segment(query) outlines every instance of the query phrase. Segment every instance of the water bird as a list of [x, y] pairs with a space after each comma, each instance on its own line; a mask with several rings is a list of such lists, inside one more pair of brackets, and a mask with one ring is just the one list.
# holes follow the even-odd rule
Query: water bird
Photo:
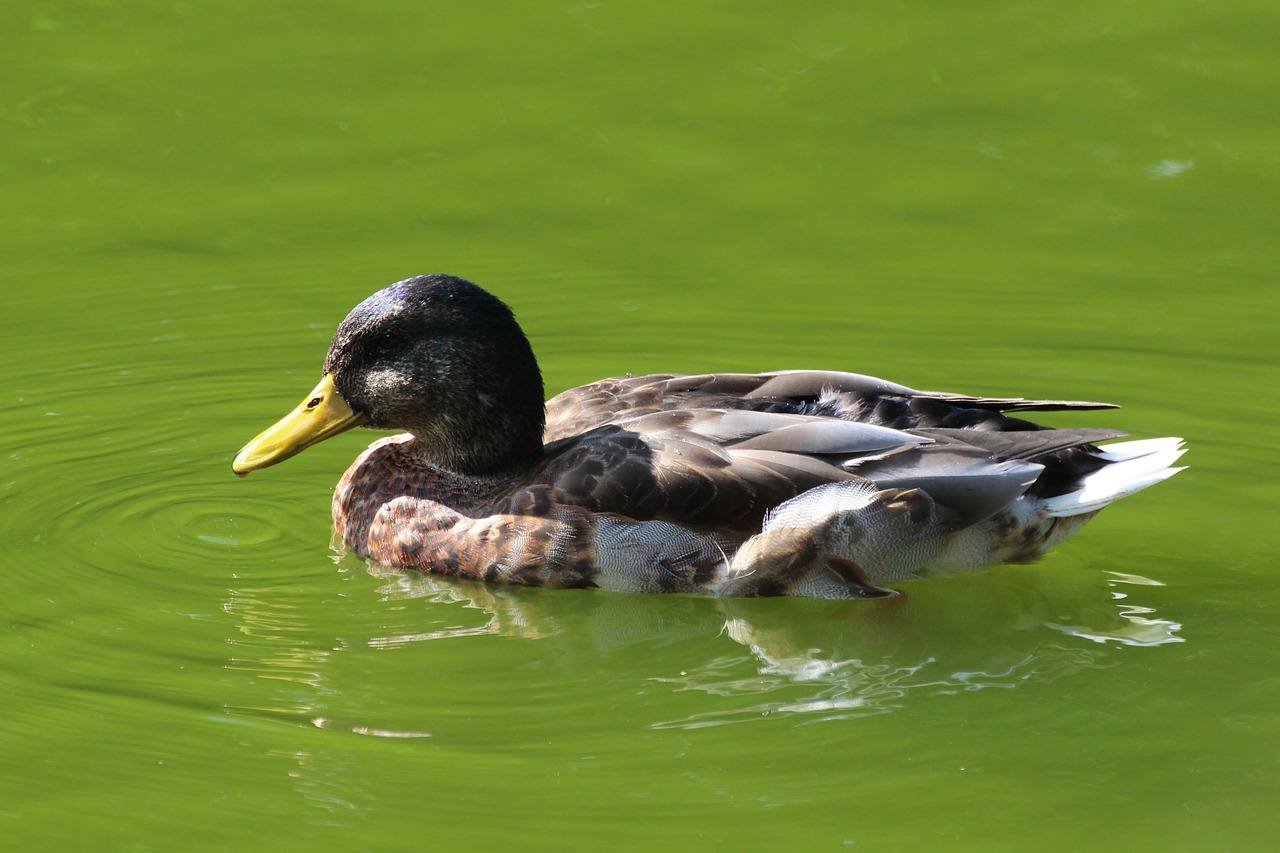
[[545, 402], [541, 374], [530, 343], [507, 305], [478, 285], [438, 273], [396, 282], [364, 300], [340, 323], [325, 359], [321, 381], [292, 412], [249, 442], [232, 462], [238, 476], [270, 466], [356, 426], [400, 432], [373, 442], [343, 475], [331, 499], [335, 531], [347, 548], [377, 563], [497, 583], [740, 596], [796, 595], [829, 598], [877, 598], [896, 594], [884, 585], [929, 572], [975, 570], [991, 564], [1032, 561], [1074, 534], [1103, 507], [1177, 473], [1183, 440], [1164, 438], [1105, 443], [1127, 434], [1100, 428], [1045, 428], [1008, 412], [1110, 409], [1107, 403], [991, 397], [924, 391], [861, 374], [818, 370], [789, 370], [756, 374], [648, 375], [608, 378], [565, 391]]

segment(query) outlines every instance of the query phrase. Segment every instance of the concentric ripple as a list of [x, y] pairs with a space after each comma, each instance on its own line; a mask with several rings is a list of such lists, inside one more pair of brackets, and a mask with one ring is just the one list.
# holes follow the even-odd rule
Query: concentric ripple
[[[68, 570], [136, 575], [140, 569], [182, 571], [194, 562], [247, 553], [264, 558], [327, 543], [328, 503], [324, 489], [317, 489], [315, 471], [282, 469], [265, 482], [243, 483], [230, 474], [229, 461], [238, 446], [272, 418], [271, 404], [258, 403], [266, 394], [245, 396], [243, 381], [203, 367], [163, 365], [131, 351], [30, 374], [15, 404], [0, 413], [0, 426], [10, 438], [8, 458], [0, 464], [0, 544], [12, 552], [43, 548]], [[274, 391], [282, 400], [290, 397], [292, 376], [259, 378], [282, 386]], [[245, 407], [263, 409], [257, 417]]]

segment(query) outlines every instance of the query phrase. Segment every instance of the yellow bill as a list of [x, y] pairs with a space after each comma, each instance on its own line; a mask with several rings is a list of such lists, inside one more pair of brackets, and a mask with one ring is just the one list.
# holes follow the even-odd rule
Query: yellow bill
[[297, 454], [311, 446], [363, 423], [366, 416], [354, 412], [334, 388], [332, 375], [326, 374], [313, 391], [289, 414], [254, 438], [238, 453], [233, 462], [233, 471], [241, 477], [253, 471], [276, 464]]

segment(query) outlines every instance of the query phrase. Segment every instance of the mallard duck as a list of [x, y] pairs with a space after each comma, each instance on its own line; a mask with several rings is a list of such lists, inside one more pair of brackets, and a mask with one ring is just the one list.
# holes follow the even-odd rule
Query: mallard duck
[[991, 564], [1031, 561], [1072, 535], [1107, 504], [1176, 474], [1182, 439], [1162, 438], [1098, 445], [1125, 433], [1107, 429], [1049, 429], [1005, 414], [1009, 412], [1116, 408], [1104, 403], [991, 398], [918, 390], [865, 375], [800, 369], [759, 374], [650, 375], [609, 378], [563, 392], [544, 404], [542, 379], [532, 348], [507, 304], [469, 281], [438, 273], [397, 282], [362, 301], [337, 328], [319, 383], [290, 414], [252, 440], [233, 460], [238, 476], [272, 465], [355, 426], [402, 432], [373, 442], [341, 478], [331, 501], [336, 531], [348, 548], [377, 563], [499, 583], [738, 596], [799, 595], [832, 598], [872, 598], [895, 594], [883, 585], [926, 572], [972, 570]]

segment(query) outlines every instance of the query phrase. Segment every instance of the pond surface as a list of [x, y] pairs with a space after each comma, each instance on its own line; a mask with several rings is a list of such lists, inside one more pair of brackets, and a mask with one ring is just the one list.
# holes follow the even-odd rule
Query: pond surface
[[[1270, 849], [1280, 840], [1273, 814], [1280, 790], [1277, 354], [1280, 194], [1280, 12], [1250, 1], [920, 5], [532, 4], [69, 2], [8, 4], [1, 90], [4, 292], [0, 483], [0, 835], [8, 846], [137, 850], [642, 849]], [[1049, 415], [1046, 422], [1187, 437], [1190, 470], [1109, 510], [1040, 564], [907, 582], [892, 602], [742, 601], [496, 588], [382, 571], [329, 549], [331, 487], [372, 434], [349, 434], [243, 482], [230, 475], [234, 451], [313, 387], [332, 330], [355, 302], [391, 281], [436, 270], [472, 278], [510, 302], [532, 339], [551, 393], [615, 373], [834, 368], [955, 392], [1114, 401], [1122, 411]]]

